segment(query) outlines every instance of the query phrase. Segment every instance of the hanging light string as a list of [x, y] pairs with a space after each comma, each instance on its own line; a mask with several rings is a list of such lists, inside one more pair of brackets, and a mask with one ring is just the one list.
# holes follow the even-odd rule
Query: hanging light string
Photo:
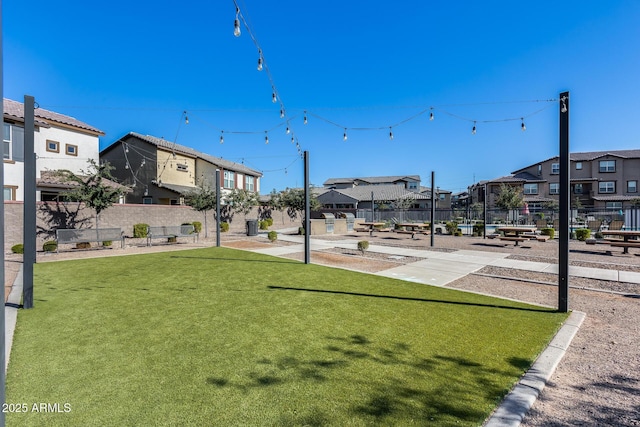
[[[257, 71], [264, 71], [270, 83], [272, 92], [271, 99], [273, 103], [279, 103], [280, 109], [280, 118], [285, 120], [287, 124], [287, 133], [291, 135], [291, 143], [295, 144], [298, 154], [302, 157], [303, 151], [298, 139], [293, 129], [290, 125], [292, 118], [288, 116], [287, 110], [275, 83], [273, 76], [264, 55], [264, 51], [260, 45], [246, 18], [240, 9], [237, 0], [233, 0], [235, 8], [234, 35], [238, 38], [241, 34], [240, 23], [244, 27], [256, 48], [258, 56], [257, 63]], [[265, 131], [265, 141], [268, 145], [268, 131]], [[226, 131], [221, 131], [221, 135], [220, 142], [224, 141], [223, 135]]]
[[[175, 149], [182, 124], [189, 124], [188, 111], [184, 110], [181, 115], [173, 142], [171, 148], [172, 153], [174, 159], [176, 155], [175, 153]], [[162, 176], [171, 157], [167, 157], [158, 176], [158, 181], [160, 181]]]

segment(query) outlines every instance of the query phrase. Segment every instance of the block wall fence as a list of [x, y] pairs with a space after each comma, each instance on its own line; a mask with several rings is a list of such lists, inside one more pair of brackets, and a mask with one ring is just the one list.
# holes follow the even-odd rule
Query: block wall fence
[[[99, 228], [121, 228], [127, 237], [132, 235], [134, 224], [145, 223], [151, 226], [176, 225], [198, 221], [202, 223], [203, 229], [200, 236], [205, 236], [205, 213], [196, 211], [190, 207], [183, 206], [130, 204], [116, 204], [100, 213]], [[37, 234], [36, 248], [40, 250], [44, 241], [55, 238], [55, 230], [59, 228], [96, 228], [95, 211], [78, 203], [37, 202], [36, 224]], [[22, 242], [23, 228], [23, 202], [4, 201], [5, 217], [5, 251], [9, 253], [11, 246]], [[242, 214], [234, 214], [230, 224], [230, 233], [241, 233], [246, 231], [246, 219], [258, 219], [259, 208], [254, 208], [246, 217]], [[275, 220], [271, 229], [298, 227], [302, 224], [300, 219], [291, 220], [286, 212], [272, 211], [270, 216]], [[214, 211], [208, 211], [206, 223], [209, 238], [215, 238], [216, 228], [216, 223], [214, 219]], [[222, 233], [222, 240], [224, 241], [225, 233]]]

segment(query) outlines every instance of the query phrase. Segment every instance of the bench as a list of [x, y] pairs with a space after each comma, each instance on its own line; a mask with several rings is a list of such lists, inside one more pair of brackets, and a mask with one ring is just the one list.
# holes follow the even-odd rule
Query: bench
[[628, 249], [631, 247], [640, 248], [640, 241], [622, 241], [618, 242], [611, 242], [608, 244], [612, 247], [622, 247], [624, 248], [623, 253], [628, 253]]
[[546, 242], [551, 237], [548, 235], [536, 235], [535, 238], [537, 241], [542, 242]]
[[395, 233], [400, 234], [410, 234], [413, 240], [415, 237], [415, 233], [416, 235], [417, 231], [401, 230], [394, 230]]
[[57, 245], [56, 252], [58, 252], [61, 244], [95, 243], [100, 243], [109, 241], [113, 242], [119, 240], [121, 243], [121, 248], [124, 248], [124, 232], [119, 228], [99, 228], [95, 229], [56, 229], [56, 239]]
[[196, 242], [198, 235], [195, 231], [194, 227], [191, 223], [187, 225], [173, 226], [149, 226], [147, 229], [147, 246], [152, 246], [152, 239], [167, 239], [182, 237], [194, 237], [194, 242]]
[[520, 242], [524, 242], [530, 239], [525, 237], [506, 236], [505, 237], [501, 237], [498, 239], [505, 241], [511, 241], [515, 242], [515, 246], [518, 246], [519, 241]]

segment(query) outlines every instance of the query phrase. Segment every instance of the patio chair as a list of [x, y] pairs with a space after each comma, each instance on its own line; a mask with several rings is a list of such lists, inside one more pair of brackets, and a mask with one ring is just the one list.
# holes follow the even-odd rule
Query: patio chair
[[547, 221], [544, 219], [537, 219], [536, 222], [536, 228], [539, 229], [547, 228]]
[[608, 229], [611, 230], [622, 230], [622, 229], [624, 225], [624, 221], [622, 220], [613, 220], [609, 225]]
[[599, 232], [602, 225], [602, 221], [601, 219], [599, 220], [592, 220], [587, 222], [587, 228], [593, 232]]

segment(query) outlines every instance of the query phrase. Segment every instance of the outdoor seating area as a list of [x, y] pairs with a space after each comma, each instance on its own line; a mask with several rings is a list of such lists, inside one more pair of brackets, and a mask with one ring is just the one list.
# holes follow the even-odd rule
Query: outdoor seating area
[[120, 241], [122, 249], [124, 246], [124, 232], [119, 228], [105, 228], [103, 229], [97, 228], [95, 229], [58, 229], [55, 231], [56, 235], [56, 252], [58, 252], [62, 244], [70, 244], [96, 243], [106, 246], [111, 246], [109, 245], [104, 245], [107, 242]]
[[167, 241], [170, 239], [176, 239], [180, 237], [193, 237], [195, 242], [197, 241], [198, 235], [195, 231], [193, 224], [175, 226], [149, 226], [147, 229], [147, 246], [152, 246], [152, 239], [166, 239]]

